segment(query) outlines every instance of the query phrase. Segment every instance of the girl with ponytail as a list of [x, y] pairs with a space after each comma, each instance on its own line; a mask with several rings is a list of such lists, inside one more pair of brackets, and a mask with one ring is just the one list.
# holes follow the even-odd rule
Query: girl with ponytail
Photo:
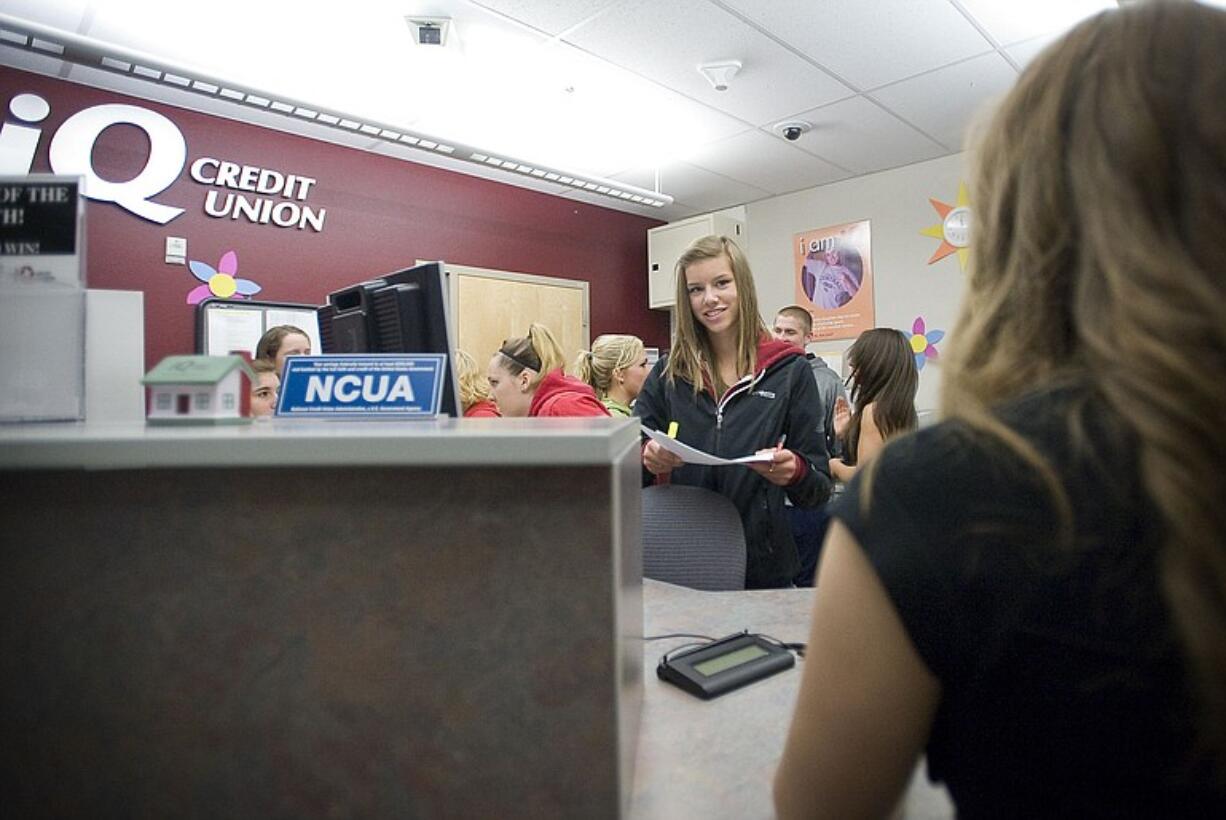
[[546, 326], [533, 322], [527, 336], [508, 339], [491, 359], [487, 371], [491, 394], [502, 416], [609, 416], [590, 386], [563, 373], [563, 352], [556, 339]]
[[574, 369], [578, 378], [591, 386], [611, 415], [627, 417], [632, 415], [631, 406], [639, 394], [650, 368], [643, 343], [638, 337], [631, 335], [602, 335], [594, 341], [590, 351], [583, 351], [577, 357]]

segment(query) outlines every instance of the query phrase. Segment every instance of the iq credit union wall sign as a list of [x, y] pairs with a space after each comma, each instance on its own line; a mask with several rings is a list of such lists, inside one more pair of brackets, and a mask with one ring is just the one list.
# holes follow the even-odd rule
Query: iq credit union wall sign
[[[177, 180], [187, 164], [187, 145], [183, 134], [171, 119], [152, 110], [129, 104], [103, 104], [83, 109], [67, 118], [50, 138], [49, 160], [53, 173], [83, 177], [82, 196], [92, 200], [113, 203], [134, 215], [164, 225], [181, 215], [186, 209], [159, 201], [155, 198]], [[201, 205], [207, 216], [322, 233], [328, 210], [306, 202], [317, 179], [278, 170], [243, 165], [221, 158], [202, 156], [191, 161], [189, 178], [208, 188]], [[18, 122], [6, 121], [0, 129], [0, 175], [29, 174], [43, 131], [39, 124], [50, 114], [50, 104], [38, 94], [24, 93], [12, 97], [7, 110]], [[128, 124], [143, 130], [150, 148], [143, 169], [132, 179], [120, 182], [107, 181], [96, 173], [91, 162], [94, 144], [103, 131], [116, 124]]]

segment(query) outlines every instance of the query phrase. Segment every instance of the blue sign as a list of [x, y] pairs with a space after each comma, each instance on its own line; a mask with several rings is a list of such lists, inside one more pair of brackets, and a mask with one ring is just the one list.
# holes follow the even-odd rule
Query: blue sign
[[434, 418], [439, 412], [447, 356], [440, 354], [348, 354], [350, 355], [294, 356], [287, 359], [276, 412], [277, 417], [379, 419]]

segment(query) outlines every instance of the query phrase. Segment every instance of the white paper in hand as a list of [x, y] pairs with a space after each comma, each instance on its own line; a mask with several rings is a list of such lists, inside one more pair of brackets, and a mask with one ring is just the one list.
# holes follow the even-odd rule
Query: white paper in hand
[[681, 458], [685, 462], [691, 464], [714, 465], [744, 464], [751, 463], [770, 463], [773, 459], [773, 452], [767, 451], [732, 459], [727, 459], [710, 454], [671, 438], [664, 433], [643, 426], [643, 432], [665, 449]]

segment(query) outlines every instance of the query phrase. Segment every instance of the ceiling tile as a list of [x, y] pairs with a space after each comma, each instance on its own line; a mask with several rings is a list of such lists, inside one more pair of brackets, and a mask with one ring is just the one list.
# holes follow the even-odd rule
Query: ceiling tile
[[1048, 36], [1040, 37], [1010, 46], [1005, 49], [1006, 54], [1023, 70], [1031, 62], [1049, 45], [1059, 38], [1053, 34]]
[[775, 194], [781, 194], [840, 180], [851, 176], [851, 172], [833, 165], [790, 144], [775, 134], [752, 130], [702, 147], [684, 158], [689, 163]]
[[538, 30], [552, 35], [556, 35], [599, 13], [602, 9], [616, 4], [619, 0], [470, 0], [472, 4], [488, 9], [506, 17], [520, 21]]
[[963, 150], [967, 129], [977, 111], [1009, 90], [1017, 79], [1017, 72], [1003, 57], [993, 52], [876, 90], [870, 95], [900, 117], [939, 141], [951, 151]]
[[1059, 35], [1083, 19], [1104, 10], [1118, 8], [1117, 0], [1028, 0], [1021, 2], [1014, 0], [956, 0], [988, 33], [998, 44], [1006, 45], [1043, 35]]
[[720, 0], [720, 4], [736, 10], [858, 89], [867, 90], [990, 50], [992, 46], [948, 0], [891, 0], [887, 3], [858, 0], [825, 0], [820, 5], [810, 0]]
[[455, 50], [427, 51], [415, 45], [403, 15], [383, 3], [351, 4], [344, 15], [286, 14], [283, 6], [273, 3], [254, 3], [241, 0], [211, 0], [207, 5], [194, 3], [98, 3], [87, 36], [165, 59], [173, 65], [196, 69], [215, 78], [317, 106], [335, 108], [349, 114], [392, 120], [391, 109], [398, 111], [394, 121], [406, 126], [404, 113], [418, 96], [430, 99], [430, 89], [388, 87], [391, 78], [435, 75], [449, 78], [455, 74]]
[[[1105, 0], [671, 0], [408, 0], [371, 0], [349, 4], [344, 15], [285, 15], [281, 5], [232, 0], [180, 4], [62, 0], [0, 0], [4, 13], [203, 71], [203, 75], [360, 120], [423, 133], [493, 155], [619, 179], [650, 189], [656, 164], [663, 168], [662, 189], [677, 199], [672, 207], [650, 210], [662, 218], [715, 209], [947, 154], [961, 145], [961, 134], [977, 105], [1008, 88], [1015, 71], [1051, 42], [1052, 14], [1060, 27]], [[370, 143], [355, 136], [194, 95], [182, 105], [370, 150]], [[107, 88], [125, 78], [71, 66], [0, 45], [0, 62]], [[444, 49], [415, 47], [404, 19], [407, 12], [453, 18], [456, 38]], [[737, 58], [744, 67], [726, 92], [715, 92], [697, 70], [698, 63]], [[794, 144], [781, 140], [771, 126], [790, 118], [807, 119], [817, 127]], [[160, 88], [128, 79], [126, 92], [157, 99]], [[594, 196], [560, 188], [555, 193], [585, 200]]]
[[[670, 162], [660, 167], [660, 190], [674, 197], [677, 202], [705, 212], [761, 199], [770, 196], [770, 192], [683, 162]], [[653, 191], [655, 184], [654, 168], [639, 168], [616, 174], [610, 178]]]
[[861, 174], [900, 166], [945, 155], [950, 151], [917, 131], [874, 103], [862, 97], [856, 97], [800, 114], [797, 118], [810, 122], [815, 126], [796, 141], [796, 146], [831, 162]]
[[[770, 123], [793, 111], [816, 107], [851, 95], [851, 89], [731, 14], [703, 0], [674, 0], [665, 4], [652, 0], [631, 0], [616, 7], [564, 38], [589, 52], [756, 126]], [[725, 91], [716, 91], [698, 69], [699, 64], [737, 59], [743, 66]]]
[[4, 0], [0, 10], [5, 14], [24, 19], [38, 22], [44, 25], [72, 32], [77, 32], [91, 3], [86, 0], [62, 0], [58, 2], [50, 3], [46, 0]]
[[473, 85], [460, 90], [450, 105], [439, 105], [415, 124], [417, 128], [521, 159], [598, 175], [674, 158], [696, 146], [747, 130], [743, 122], [607, 63], [567, 44], [558, 44], [550, 62], [542, 64], [542, 71], [552, 66], [547, 76], [517, 84], [498, 82], [494, 88]]

